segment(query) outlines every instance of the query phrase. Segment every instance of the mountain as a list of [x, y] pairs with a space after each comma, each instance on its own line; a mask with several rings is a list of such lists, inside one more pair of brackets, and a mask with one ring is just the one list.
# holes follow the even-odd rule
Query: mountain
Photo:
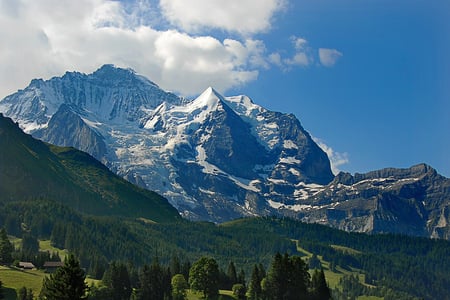
[[326, 155], [316, 144], [293, 115], [271, 112], [253, 103], [248, 97], [242, 96], [225, 98], [210, 87], [196, 99], [189, 101], [162, 90], [150, 81], [138, 75], [134, 71], [106, 65], [90, 75], [73, 72], [47, 80], [33, 80], [27, 88], [7, 97], [0, 102], [0, 111], [20, 124], [25, 131], [42, 140], [62, 146], [72, 146], [89, 153], [105, 164], [113, 171], [133, 183], [162, 194], [187, 218], [220, 221], [233, 219], [237, 217], [271, 213], [272, 208], [268, 204], [267, 199], [297, 198], [295, 191], [304, 184], [326, 184], [334, 178]]
[[304, 201], [300, 207], [296, 204], [290, 205], [276, 205], [284, 213], [309, 222], [319, 223], [329, 225], [343, 230], [364, 232], [393, 233], [439, 238], [450, 239], [450, 180], [440, 175], [432, 168], [424, 163], [405, 169], [388, 168], [363, 174], [351, 174], [342, 172], [328, 185], [318, 188], [316, 194]]
[[212, 88], [208, 88], [196, 99], [188, 100], [162, 90], [154, 83], [130, 70], [106, 65], [91, 74], [68, 72], [63, 76], [48, 80], [34, 79], [27, 88], [0, 100], [0, 111], [20, 124], [25, 131], [42, 140], [64, 146], [72, 146], [89, 153], [102, 162], [111, 170], [131, 182], [163, 195], [185, 218], [221, 222], [244, 216], [267, 215], [291, 216], [309, 222], [317, 222], [352, 231], [373, 232], [394, 232], [431, 237], [450, 238], [449, 211], [450, 202], [449, 179], [439, 175], [429, 166], [421, 165], [406, 169], [388, 169], [362, 174], [332, 174], [328, 157], [313, 140], [294, 115], [270, 111], [256, 104], [246, 96], [224, 97]]
[[0, 115], [0, 202], [33, 201], [39, 198], [58, 201], [81, 212], [94, 215], [107, 216], [113, 215], [145, 218], [160, 222], [165, 221], [173, 221], [179, 219], [178, 213], [165, 199], [153, 192], [135, 186], [114, 174], [90, 155], [73, 148], [52, 146], [36, 139], [26, 134], [10, 119]]

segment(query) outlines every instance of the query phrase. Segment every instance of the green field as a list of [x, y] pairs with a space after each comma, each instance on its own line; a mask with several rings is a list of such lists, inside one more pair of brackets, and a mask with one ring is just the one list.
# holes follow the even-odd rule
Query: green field
[[27, 270], [25, 271], [20, 269], [3, 266], [0, 266], [0, 279], [5, 292], [5, 299], [16, 299], [17, 296], [16, 291], [23, 287], [31, 288], [35, 296], [39, 294], [45, 273], [43, 271], [33, 270]]
[[58, 252], [59, 256], [62, 259], [60, 260], [64, 260], [65, 257], [68, 256], [69, 252], [66, 249], [62, 250], [51, 246], [50, 240], [41, 240], [40, 242], [39, 240], [39, 245], [40, 251], [48, 251], [51, 253]]
[[[233, 300], [238, 299], [233, 296], [232, 291], [225, 290], [221, 290], [219, 291], [220, 297], [219, 295], [219, 300]], [[188, 291], [187, 296], [187, 300], [202, 300], [202, 294], [200, 293], [196, 293], [189, 290]]]
[[[39, 294], [42, 286], [43, 278], [48, 275], [42, 270], [23, 270], [19, 268], [7, 266], [0, 266], [0, 280], [2, 284], [4, 295], [6, 300], [15, 300], [17, 297], [17, 293], [20, 288], [25, 287], [32, 290], [35, 297]], [[50, 245], [50, 240], [43, 240], [39, 241], [40, 251], [58, 252], [62, 260], [70, 253], [66, 250], [59, 249]], [[15, 247], [19, 247], [21, 243], [21, 239], [9, 236], [10, 240]], [[98, 283], [98, 280], [87, 278], [86, 281], [89, 285]]]

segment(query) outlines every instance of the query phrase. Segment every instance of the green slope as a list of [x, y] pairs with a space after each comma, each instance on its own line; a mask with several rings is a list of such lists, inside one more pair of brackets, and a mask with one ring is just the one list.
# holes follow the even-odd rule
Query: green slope
[[155, 193], [135, 186], [109, 171], [106, 167], [89, 155], [72, 148], [62, 148], [43, 143], [22, 132], [19, 127], [8, 118], [0, 116], [0, 201], [4, 202], [30, 200], [42, 198], [57, 200], [81, 212], [94, 215], [113, 215], [129, 217], [141, 217], [160, 222], [176, 220], [180, 218], [178, 212], [162, 197]]

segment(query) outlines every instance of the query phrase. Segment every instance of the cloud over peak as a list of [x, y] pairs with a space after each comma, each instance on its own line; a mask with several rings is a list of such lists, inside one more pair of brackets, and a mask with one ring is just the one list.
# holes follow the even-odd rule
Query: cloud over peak
[[[240, 1], [198, 0], [124, 0], [120, 1], [104, 0], [44, 0], [36, 1], [14, 0], [0, 0], [0, 38], [2, 42], [0, 53], [0, 98], [27, 85], [31, 78], [47, 78], [61, 74], [68, 70], [75, 70], [88, 73], [107, 63], [130, 67], [159, 84], [163, 88], [188, 96], [195, 95], [206, 86], [213, 86], [222, 92], [257, 79], [259, 72], [276, 67], [286, 70], [309, 66], [317, 59], [314, 50], [303, 37], [291, 37], [291, 48], [279, 52], [268, 49], [263, 33], [271, 29], [278, 14], [287, 8], [287, 0], [244, 0]], [[320, 61], [327, 66], [332, 66], [341, 55], [337, 50], [321, 49]]]
[[271, 27], [271, 22], [276, 12], [284, 9], [286, 4], [284, 0], [247, 0], [233, 1], [211, 0], [193, 0], [189, 1], [181, 0], [159, 0], [163, 15], [174, 25], [188, 32], [201, 32], [203, 28], [218, 29], [233, 32], [238, 32], [245, 35], [268, 31]]

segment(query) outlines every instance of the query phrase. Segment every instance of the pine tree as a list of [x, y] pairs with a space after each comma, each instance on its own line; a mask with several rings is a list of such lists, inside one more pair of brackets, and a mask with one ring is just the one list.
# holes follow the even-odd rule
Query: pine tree
[[136, 299], [147, 299], [162, 300], [169, 297], [172, 293], [172, 288], [170, 274], [170, 270], [164, 270], [159, 263], [159, 261], [155, 258], [151, 266], [145, 265], [142, 269], [139, 276], [139, 287], [136, 292]]
[[237, 283], [239, 283], [245, 286], [246, 286], [245, 273], [246, 272], [242, 269], [241, 269], [237, 277]]
[[33, 300], [34, 294], [33, 296], [33, 291], [30, 289], [25, 288], [27, 287], [23, 287], [19, 289], [17, 299], [20, 300]]
[[264, 296], [268, 299], [275, 300], [287, 300], [302, 299], [308, 297], [309, 275], [307, 265], [300, 257], [296, 256], [289, 257], [288, 253], [282, 256], [278, 252], [274, 257], [266, 278], [261, 283]]
[[49, 276], [44, 278], [42, 290], [40, 295], [42, 299], [53, 300], [66, 300], [87, 299], [87, 285], [85, 281], [85, 273], [81, 268], [79, 262], [72, 253], [66, 258], [63, 266], [57, 269], [55, 273]]
[[128, 300], [130, 297], [132, 291], [128, 271], [126, 265], [120, 262], [112, 262], [103, 277], [102, 282], [105, 286], [112, 290], [113, 296], [112, 300]]
[[247, 296], [249, 300], [258, 300], [262, 298], [261, 282], [263, 278], [260, 278], [260, 271], [257, 265], [255, 265], [253, 269], [247, 292]]
[[268, 272], [265, 284], [265, 293], [267, 298], [274, 300], [282, 300], [287, 287], [287, 280], [285, 270], [283, 257], [280, 253], [276, 253], [272, 262], [271, 267]]
[[170, 271], [172, 275], [180, 274], [181, 272], [181, 266], [180, 261], [178, 257], [174, 255], [171, 259], [170, 264]]
[[230, 261], [227, 272], [227, 276], [230, 284], [229, 287], [231, 287], [235, 284], [238, 283], [238, 280], [235, 266], [233, 262], [231, 261]]
[[310, 276], [308, 272], [308, 268], [306, 264], [301, 257], [297, 256], [292, 256], [290, 259], [288, 269], [287, 271], [289, 275], [288, 282], [288, 299], [305, 299], [308, 295], [308, 288], [310, 280]]
[[11, 263], [12, 259], [12, 253], [14, 249], [14, 248], [11, 242], [9, 241], [6, 230], [3, 228], [1, 229], [0, 230], [0, 263], [2, 264], [6, 264]]
[[313, 274], [312, 279], [312, 295], [314, 300], [327, 300], [331, 299], [331, 293], [329, 288], [326, 282], [325, 275], [323, 269], [320, 270], [320, 271], [316, 269]]

